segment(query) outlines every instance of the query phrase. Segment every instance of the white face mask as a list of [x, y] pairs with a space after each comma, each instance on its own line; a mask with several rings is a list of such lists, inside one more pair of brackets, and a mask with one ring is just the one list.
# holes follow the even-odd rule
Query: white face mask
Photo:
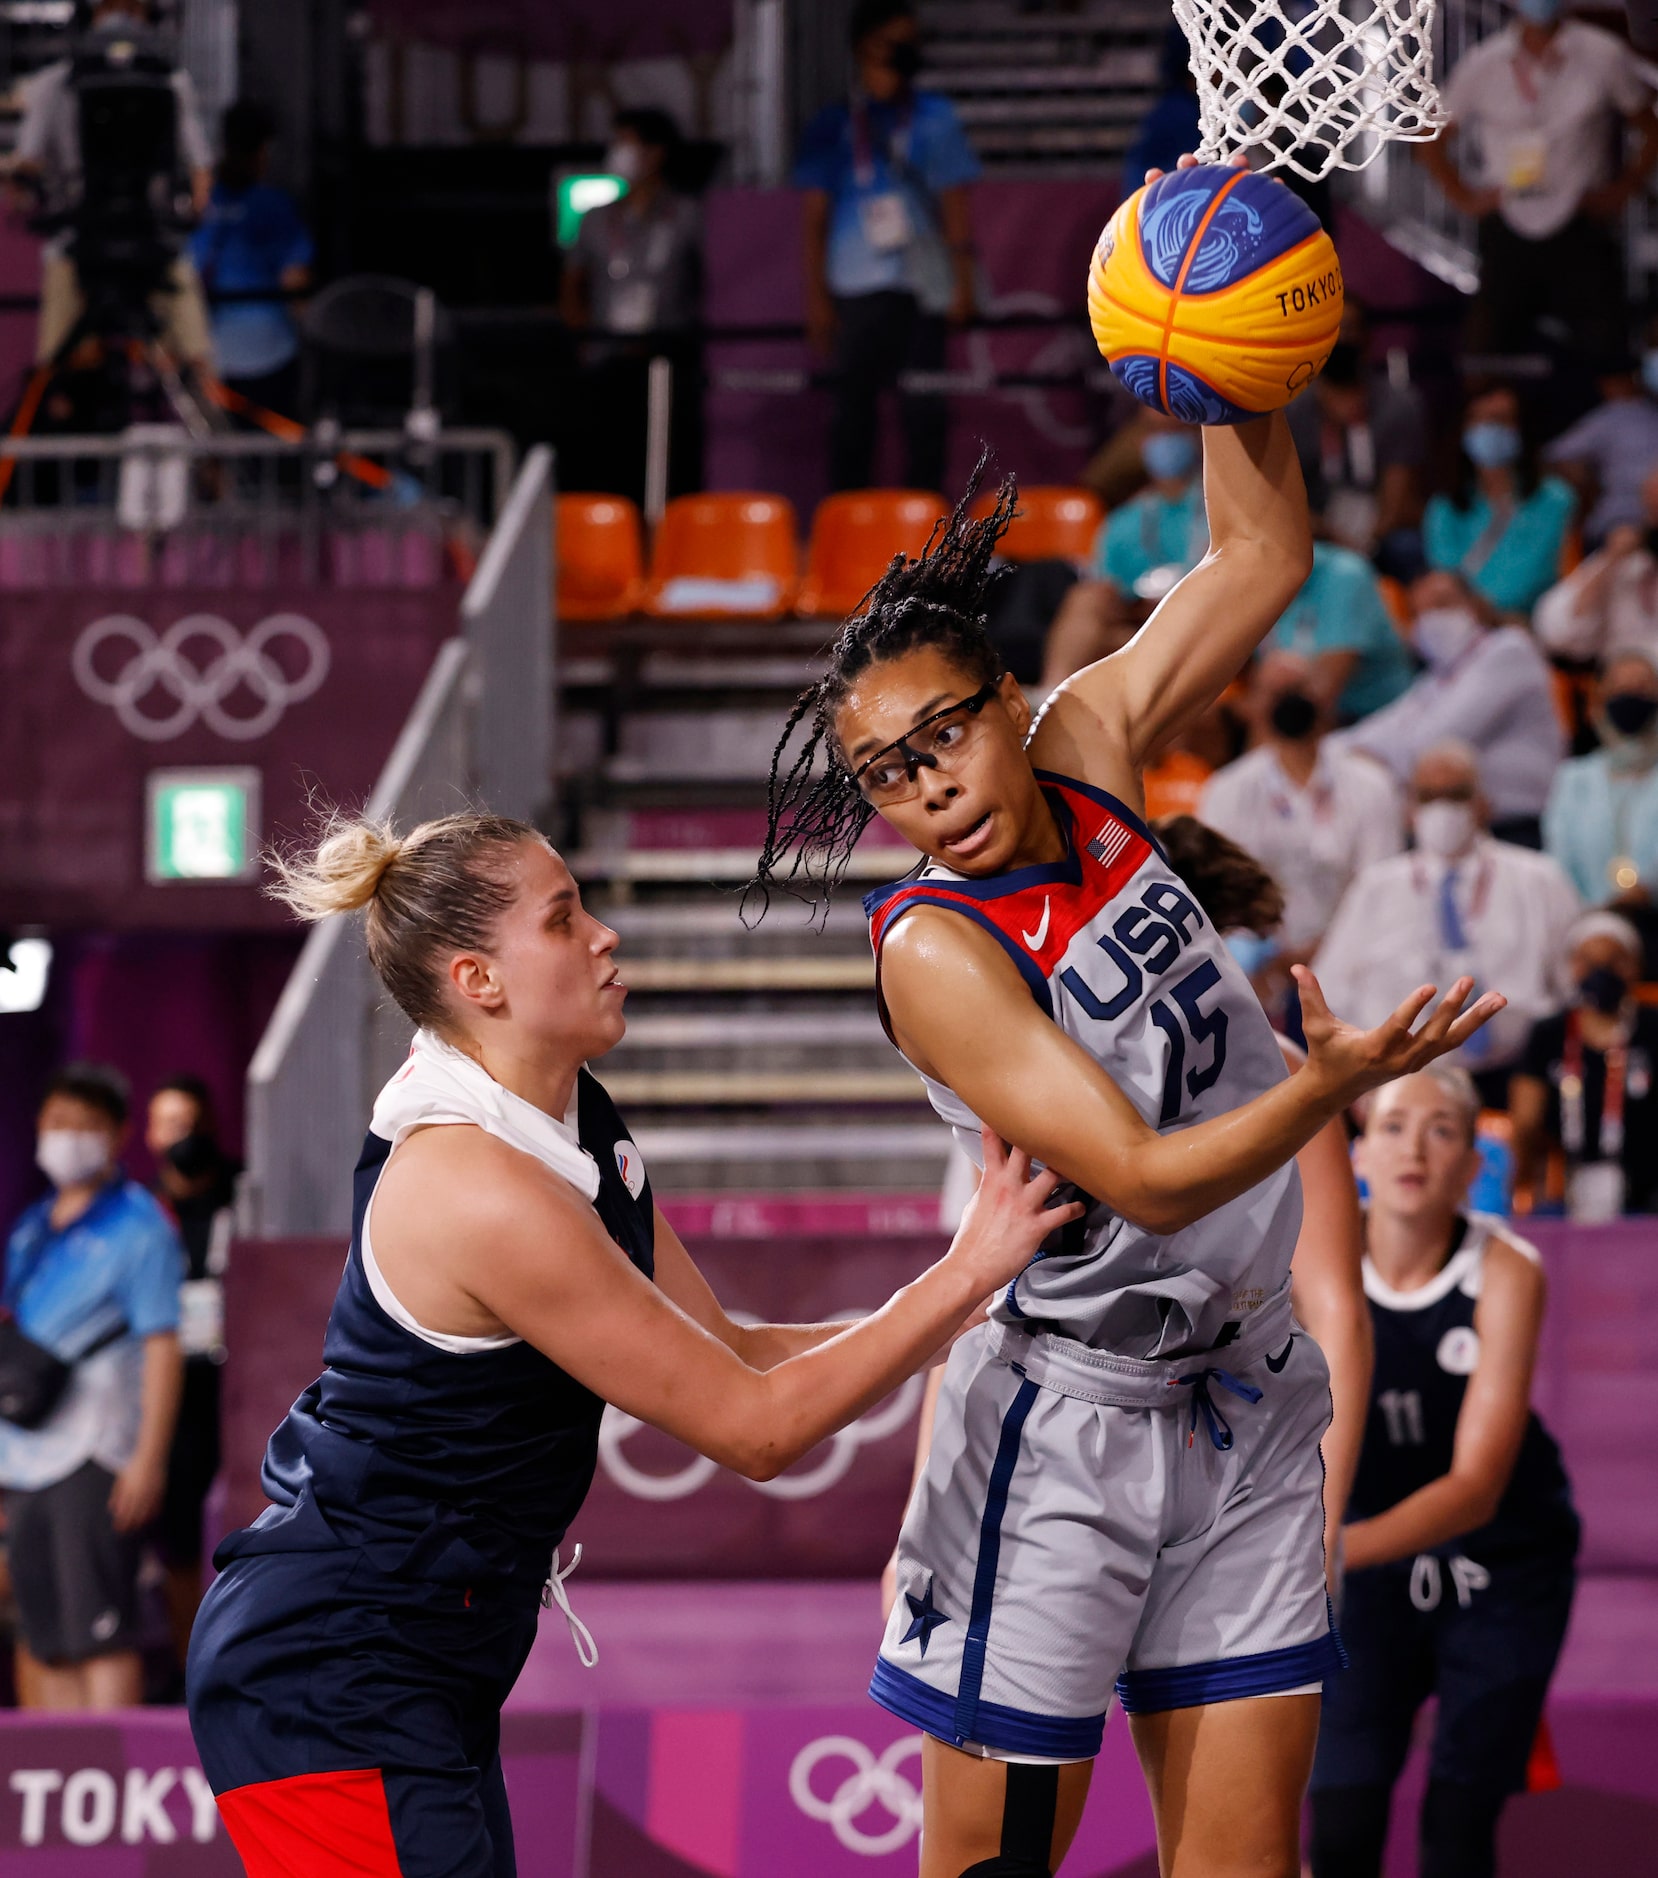
[[1417, 846], [1425, 852], [1447, 858], [1458, 856], [1471, 844], [1477, 832], [1477, 825], [1472, 805], [1468, 802], [1437, 799], [1419, 804], [1414, 810], [1413, 825]]
[[1481, 625], [1472, 613], [1463, 607], [1427, 608], [1416, 616], [1411, 633], [1413, 645], [1431, 667], [1438, 668], [1451, 664], [1477, 639]]
[[619, 140], [607, 148], [604, 160], [604, 167], [607, 172], [620, 177], [632, 187], [641, 179], [643, 151], [636, 142]]
[[37, 1140], [36, 1164], [56, 1188], [61, 1188], [83, 1184], [97, 1178], [110, 1165], [111, 1153], [109, 1137], [100, 1131], [88, 1130], [51, 1129], [40, 1132]]

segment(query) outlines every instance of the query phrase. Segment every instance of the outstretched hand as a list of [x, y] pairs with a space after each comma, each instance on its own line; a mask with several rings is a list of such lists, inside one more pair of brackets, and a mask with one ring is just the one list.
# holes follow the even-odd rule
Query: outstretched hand
[[1345, 1105], [1369, 1090], [1416, 1072], [1461, 1046], [1479, 1027], [1507, 1005], [1506, 997], [1494, 991], [1481, 996], [1466, 1012], [1462, 1008], [1475, 984], [1471, 976], [1456, 980], [1420, 1028], [1413, 1028], [1436, 994], [1434, 985], [1419, 986], [1381, 1025], [1367, 1031], [1343, 1022], [1330, 1011], [1313, 972], [1303, 964], [1291, 968], [1300, 993], [1304, 1034], [1309, 1048], [1306, 1072], [1315, 1075]]
[[1030, 1156], [1021, 1150], [1008, 1147], [990, 1127], [981, 1127], [982, 1174], [977, 1191], [967, 1207], [950, 1255], [969, 1262], [982, 1280], [977, 1295], [983, 1297], [1010, 1282], [1028, 1264], [1050, 1232], [1083, 1216], [1086, 1209], [1080, 1202], [1049, 1204], [1064, 1178], [1049, 1168], [1033, 1175]]

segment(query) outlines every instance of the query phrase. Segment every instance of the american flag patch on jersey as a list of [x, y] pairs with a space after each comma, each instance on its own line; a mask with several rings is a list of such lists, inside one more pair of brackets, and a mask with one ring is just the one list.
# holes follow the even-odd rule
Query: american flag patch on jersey
[[1086, 846], [1087, 853], [1103, 865], [1108, 866], [1116, 860], [1133, 838], [1132, 830], [1120, 821], [1110, 820]]

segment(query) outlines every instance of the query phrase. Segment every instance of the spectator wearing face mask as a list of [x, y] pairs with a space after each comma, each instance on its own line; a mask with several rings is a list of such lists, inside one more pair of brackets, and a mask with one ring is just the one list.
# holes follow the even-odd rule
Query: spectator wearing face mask
[[624, 195], [584, 214], [561, 280], [561, 314], [569, 329], [592, 336], [585, 349], [592, 420], [581, 428], [577, 485], [643, 499], [649, 363], [653, 357], [667, 358], [672, 368], [667, 493], [691, 493], [702, 485], [702, 361], [694, 329], [700, 314], [702, 275], [702, 221], [696, 204], [672, 185], [683, 139], [672, 117], [657, 108], [636, 108], [616, 113], [604, 166], [627, 184]]
[[1619, 523], [1612, 527], [1603, 545], [1540, 599], [1532, 622], [1538, 639], [1557, 657], [1587, 661], [1602, 661], [1614, 648], [1643, 650], [1658, 659], [1658, 472], [1656, 468], [1641, 485], [1642, 518], [1639, 524]]
[[[835, 384], [830, 450], [830, 485], [836, 490], [868, 487], [873, 473], [879, 397], [906, 372], [939, 372], [945, 364], [947, 325], [972, 318], [975, 284], [969, 189], [980, 170], [952, 101], [915, 83], [923, 62], [918, 23], [910, 0], [857, 0], [849, 24], [855, 77], [849, 99], [826, 107], [804, 128], [793, 179], [802, 192], [807, 329], [813, 349], [832, 362]], [[938, 394], [905, 390], [899, 400], [909, 487], [937, 491], [944, 483], [947, 407]]]
[[180, 1672], [202, 1590], [203, 1504], [220, 1467], [220, 1369], [224, 1354], [222, 1277], [226, 1266], [236, 1179], [242, 1164], [220, 1147], [211, 1092], [199, 1076], [179, 1073], [153, 1092], [147, 1108], [145, 1141], [157, 1165], [156, 1194], [176, 1220], [186, 1255], [186, 1276], [181, 1289], [180, 1339], [185, 1359], [182, 1398], [168, 1465], [166, 1493], [156, 1528], [156, 1540], [166, 1569], [169, 1611]]
[[1431, 982], [1443, 989], [1461, 975], [1473, 976], [1478, 990], [1501, 990], [1508, 1004], [1454, 1058], [1474, 1074], [1486, 1106], [1502, 1107], [1509, 1072], [1521, 1053], [1533, 1022], [1567, 1002], [1564, 936], [1579, 913], [1578, 895], [1554, 859], [1491, 837], [1476, 752], [1462, 743], [1443, 742], [1422, 752], [1413, 767], [1409, 805], [1414, 850], [1367, 865], [1348, 888], [1315, 956], [1314, 969], [1328, 1000], [1345, 999], [1357, 1024], [1376, 1024], [1418, 985]]
[[1658, 884], [1658, 662], [1645, 652], [1614, 652], [1603, 669], [1593, 693], [1593, 718], [1602, 746], [1591, 754], [1562, 763], [1551, 790], [1543, 822], [1546, 849], [1561, 863], [1586, 903], [1614, 901], [1643, 926], [1653, 923], [1650, 911]]
[[1535, 458], [1522, 433], [1519, 402], [1511, 387], [1497, 386], [1474, 394], [1466, 402], [1455, 481], [1450, 492], [1431, 496], [1424, 515], [1423, 546], [1428, 567], [1458, 572], [1500, 612], [1527, 614], [1558, 576], [1562, 555], [1577, 501], [1570, 486], [1558, 476], [1539, 477]]
[[1345, 304], [1338, 341], [1314, 383], [1289, 406], [1286, 413], [1307, 485], [1309, 502], [1329, 541], [1375, 560], [1380, 571], [1408, 581], [1421, 571], [1421, 526], [1428, 447], [1427, 413], [1421, 393], [1410, 384], [1396, 385], [1369, 364], [1367, 322], [1362, 304], [1349, 296]]
[[1285, 904], [1277, 936], [1278, 954], [1283, 966], [1310, 959], [1347, 887], [1362, 869], [1403, 849], [1403, 831], [1399, 792], [1388, 774], [1368, 759], [1328, 746], [1330, 708], [1315, 686], [1310, 662], [1293, 654], [1269, 650], [1260, 657], [1249, 683], [1248, 710], [1259, 741], [1253, 749], [1212, 776], [1197, 807], [1197, 818], [1255, 856], [1280, 883]]
[[1645, 528], [1649, 515], [1642, 490], [1658, 466], [1658, 349], [1648, 349], [1639, 367], [1628, 357], [1619, 358], [1597, 379], [1603, 400], [1545, 447], [1542, 458], [1574, 485], [1586, 509], [1582, 535], [1590, 548], [1601, 546], [1615, 527]]
[[1077, 583], [1066, 596], [1049, 630], [1041, 682], [1046, 690], [1125, 643], [1149, 615], [1152, 608], [1207, 552], [1209, 537], [1201, 483], [1201, 453], [1198, 429], [1148, 409], [1141, 420], [1139, 450], [1150, 486], [1107, 516], [1096, 541], [1094, 577]]
[[1572, 927], [1568, 940], [1573, 999], [1566, 1009], [1536, 1022], [1509, 1088], [1517, 1180], [1542, 1197], [1549, 1151], [1561, 1153], [1566, 1165], [1565, 1207], [1569, 1217], [1590, 1222], [1658, 1210], [1658, 1094], [1653, 1085], [1658, 1063], [1658, 1009], [1637, 1004], [1632, 993], [1641, 971], [1641, 938], [1627, 920], [1605, 910], [1588, 913]]
[[9, 1318], [0, 1341], [0, 1392], [12, 1414], [0, 1422], [0, 1488], [4, 1494], [8, 1552], [26, 1658], [20, 1678], [31, 1703], [49, 1709], [106, 1709], [136, 1704], [143, 1696], [136, 1636], [139, 1535], [160, 1509], [182, 1370], [177, 1334], [182, 1255], [176, 1231], [155, 1200], [120, 1168], [128, 1114], [126, 1086], [112, 1070], [80, 1064], [53, 1078], [39, 1113], [36, 1160], [55, 1190], [23, 1213], [6, 1246], [3, 1304]]
[[[1436, 141], [1421, 147], [1422, 159], [1453, 206], [1478, 219], [1479, 288], [1466, 335], [1470, 352], [1527, 353], [1535, 349], [1540, 319], [1564, 324], [1576, 353], [1605, 357], [1623, 338], [1625, 287], [1616, 224], [1658, 158], [1658, 138], [1649, 85], [1625, 41], [1582, 20], [1562, 18], [1562, 0], [1519, 0], [1519, 17], [1465, 52], [1449, 73], [1441, 94], [1448, 122]], [[1621, 118], [1634, 131], [1627, 160], [1613, 168]], [[1467, 175], [1460, 167], [1465, 151], [1475, 163]]]
[[1446, 740], [1461, 741], [1476, 751], [1497, 838], [1534, 847], [1541, 846], [1541, 814], [1565, 745], [1564, 733], [1554, 704], [1549, 668], [1530, 634], [1520, 627], [1499, 624], [1491, 604], [1456, 573], [1436, 572], [1423, 576], [1410, 590], [1413, 607], [1412, 643], [1426, 663], [1426, 669], [1394, 703], [1339, 734], [1341, 744], [1380, 760], [1404, 783], [1425, 751]]
[[1319, 695], [1333, 702], [1335, 718], [1344, 723], [1363, 718], [1391, 704], [1410, 687], [1412, 671], [1409, 655], [1385, 606], [1372, 565], [1360, 555], [1329, 542], [1316, 541], [1310, 575], [1268, 636], [1267, 645], [1298, 654], [1311, 663], [1311, 683]]

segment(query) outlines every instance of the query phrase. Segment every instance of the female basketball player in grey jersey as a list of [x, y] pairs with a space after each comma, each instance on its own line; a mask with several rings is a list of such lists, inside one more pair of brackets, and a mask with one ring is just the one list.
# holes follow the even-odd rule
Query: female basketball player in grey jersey
[[[1318, 1441], [1328, 1417], [1327, 1370], [1290, 1318], [1287, 1283], [1300, 1212], [1294, 1154], [1360, 1093], [1454, 1048], [1503, 1003], [1459, 980], [1418, 1031], [1434, 988], [1423, 987], [1371, 1033], [1340, 1024], [1299, 968], [1309, 1058], [1289, 1075], [1247, 981], [1144, 827], [1140, 775], [1149, 754], [1218, 696], [1289, 603], [1311, 564], [1306, 501], [1287, 427], [1277, 418], [1204, 433], [1210, 550], [1129, 646], [1062, 685], [1037, 721], [983, 631], [989, 561], [1014, 505], [1011, 484], [988, 521], [970, 522], [965, 501], [920, 561], [898, 559], [833, 644], [825, 677], [801, 699], [779, 746], [761, 891], [822, 863], [831, 879], [872, 814], [880, 813], [927, 858], [915, 876], [868, 896], [886, 1024], [971, 1153], [982, 1121], [1075, 1184], [1088, 1208], [993, 1305], [990, 1325], [961, 1341], [945, 1376], [932, 1452], [899, 1540], [898, 1593], [871, 1692], [927, 1734], [922, 1878], [1036, 1878], [1054, 1868], [1073, 1836], [1113, 1688], [1129, 1713], [1156, 1812], [1165, 1878], [1293, 1878], [1322, 1677], [1334, 1656], [1325, 1603]], [[782, 754], [804, 719], [810, 734], [789, 765]]]

